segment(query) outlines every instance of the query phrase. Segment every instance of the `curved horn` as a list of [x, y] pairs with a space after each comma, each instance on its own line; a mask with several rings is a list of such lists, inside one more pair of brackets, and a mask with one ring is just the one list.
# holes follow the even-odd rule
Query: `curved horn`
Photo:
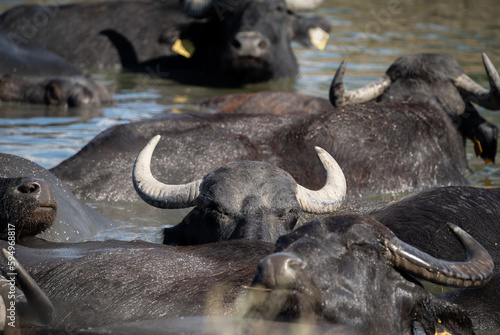
[[202, 179], [183, 185], [170, 185], [162, 183], [155, 179], [151, 172], [150, 165], [153, 152], [161, 136], [156, 134], [150, 141], [141, 151], [138, 155], [134, 164], [132, 175], [133, 183], [136, 191], [141, 198], [147, 203], [155, 207], [164, 208], [182, 208], [191, 207], [200, 193], [199, 189], [202, 181]]
[[[3, 254], [9, 265], [14, 267], [14, 271], [8, 271], [11, 272], [15, 272], [17, 281], [18, 281], [22, 292], [16, 292], [15, 298], [16, 308], [20, 316], [26, 321], [34, 325], [43, 326], [49, 325], [53, 320], [55, 310], [50, 300], [22, 266], [18, 262], [13, 255], [8, 252], [4, 249], [2, 249]], [[2, 284], [13, 285], [6, 278], [2, 277], [2, 281], [7, 282]], [[2, 295], [4, 299], [10, 294]], [[11, 304], [5, 302], [7, 306]], [[2, 289], [6, 288], [4, 285]]]
[[370, 101], [376, 98], [385, 92], [391, 86], [391, 80], [388, 75], [384, 75], [374, 82], [364, 87], [351, 91], [346, 91], [343, 82], [344, 75], [347, 62], [343, 61], [337, 70], [331, 85], [330, 87], [329, 96], [330, 101], [333, 106], [341, 106], [362, 103]]
[[461, 90], [464, 94], [473, 96], [475, 98], [474, 102], [487, 109], [492, 110], [496, 110], [500, 109], [500, 77], [497, 71], [487, 55], [483, 52], [482, 56], [483, 62], [489, 81], [490, 89], [489, 91], [474, 81], [467, 75], [465, 73], [456, 78], [454, 81], [455, 86]]
[[207, 12], [212, 6], [214, 1], [212, 0], [180, 0], [180, 3], [185, 13], [189, 15], [197, 17], [201, 16]]
[[293, 11], [291, 12], [309, 11], [313, 10], [319, 6], [323, 1], [324, 0], [285, 0], [286, 3], [289, 10]]
[[320, 190], [314, 191], [297, 184], [296, 197], [303, 211], [313, 213], [330, 213], [339, 207], [345, 197], [346, 191], [346, 180], [341, 168], [329, 153], [320, 147], [315, 147], [317, 154], [325, 169], [326, 175], [326, 181], [324, 186]]
[[389, 251], [387, 256], [392, 262], [395, 267], [410, 273], [416, 276], [438, 284], [459, 287], [481, 286], [487, 283], [493, 275], [494, 262], [488, 252], [473, 238], [467, 233], [456, 225], [449, 223], [448, 226], [457, 236], [467, 252], [468, 260], [464, 262], [453, 262], [437, 259], [400, 240], [395, 236], [383, 242]]

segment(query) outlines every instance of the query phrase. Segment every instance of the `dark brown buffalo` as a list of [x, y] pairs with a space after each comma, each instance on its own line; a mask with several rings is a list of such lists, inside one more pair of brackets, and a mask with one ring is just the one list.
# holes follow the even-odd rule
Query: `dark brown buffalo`
[[476, 155], [482, 157], [486, 163], [494, 162], [497, 149], [498, 127], [484, 119], [475, 108], [472, 102], [490, 110], [500, 110], [500, 76], [486, 54], [482, 55], [485, 69], [489, 79], [490, 89], [485, 89], [472, 80], [452, 57], [436, 54], [417, 53], [403, 56], [396, 60], [382, 77], [367, 86], [354, 91], [346, 91], [343, 84], [343, 77], [345, 69], [345, 61], [339, 68], [330, 89], [330, 99], [335, 106], [342, 106], [367, 102], [375, 99], [377, 103], [402, 102], [410, 105], [417, 104], [423, 104], [431, 110], [442, 110], [449, 116], [464, 139], [470, 139], [475, 145]]

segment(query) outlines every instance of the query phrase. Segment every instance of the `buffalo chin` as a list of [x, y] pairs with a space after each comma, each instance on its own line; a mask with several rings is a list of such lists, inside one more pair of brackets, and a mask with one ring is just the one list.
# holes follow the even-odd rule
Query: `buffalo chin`
[[57, 211], [55, 204], [50, 206], [42, 206], [38, 207], [30, 213], [22, 220], [16, 224], [16, 234], [17, 240], [27, 236], [34, 236], [47, 230], [51, 227], [55, 219], [56, 219]]
[[265, 60], [254, 57], [238, 57], [232, 61], [230, 68], [231, 73], [234, 77], [239, 78], [240, 81], [248, 83], [252, 83], [271, 80], [273, 77], [272, 69], [269, 63]]
[[245, 318], [270, 320], [282, 322], [316, 323], [321, 322], [319, 313], [316, 313], [318, 308], [318, 304], [317, 300], [308, 294], [297, 289], [267, 289], [258, 284], [252, 286], [249, 294], [250, 305], [245, 314]]

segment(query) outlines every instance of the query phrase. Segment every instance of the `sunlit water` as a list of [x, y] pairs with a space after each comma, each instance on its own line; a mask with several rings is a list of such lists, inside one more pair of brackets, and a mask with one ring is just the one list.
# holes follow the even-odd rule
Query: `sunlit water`
[[[281, 81], [269, 84], [252, 85], [241, 89], [218, 89], [181, 85], [169, 80], [154, 78], [147, 75], [105, 71], [91, 73], [94, 77], [115, 91], [116, 103], [111, 107], [66, 109], [22, 104], [0, 103], [0, 152], [16, 154], [34, 161], [44, 167], [50, 168], [74, 154], [97, 134], [110, 126], [168, 113], [194, 112], [185, 104], [203, 98], [233, 92], [267, 90], [288, 90], [327, 98], [328, 89], [335, 70], [343, 58], [348, 61], [345, 83], [349, 89], [363, 86], [381, 75], [394, 60], [401, 55], [413, 52], [437, 52], [453, 56], [471, 77], [487, 87], [487, 81], [480, 55], [484, 51], [500, 69], [500, 8], [494, 0], [458, 1], [389, 0], [383, 1], [341, 1], [325, 0], [318, 12], [328, 17], [333, 28], [329, 41], [324, 51], [293, 45], [302, 71], [296, 80]], [[152, 217], [147, 212], [140, 218], [127, 216], [127, 207], [119, 204], [98, 204], [92, 206], [122, 221], [125, 226], [107, 237], [129, 239], [133, 237], [158, 240], [158, 236], [152, 237], [151, 231], [158, 231], [158, 225], [175, 224], [183, 214], [152, 210]], [[486, 165], [474, 155], [472, 144], [468, 142], [467, 151], [470, 164], [473, 171], [469, 178], [473, 184], [500, 186], [500, 169], [498, 165]], [[53, 4], [56, 0], [20, 1], [0, 1], [0, 11], [20, 3]], [[480, 109], [481, 113], [491, 122], [500, 125], [500, 112]]]

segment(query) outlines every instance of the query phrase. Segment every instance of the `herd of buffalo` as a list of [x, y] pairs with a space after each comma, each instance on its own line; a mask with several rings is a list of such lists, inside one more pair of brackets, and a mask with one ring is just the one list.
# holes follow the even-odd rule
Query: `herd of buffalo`
[[[343, 61], [332, 80], [328, 99], [287, 92], [234, 93], [196, 102], [197, 107], [211, 113], [171, 114], [110, 127], [94, 138], [77, 153], [49, 170], [21, 157], [0, 152], [0, 247], [6, 250], [0, 264], [0, 324], [5, 334], [263, 334], [465, 334], [500, 329], [500, 189], [470, 187], [467, 177], [470, 172], [465, 151], [466, 140], [473, 141], [476, 155], [488, 163], [495, 163], [499, 128], [482, 117], [475, 106], [500, 111], [500, 76], [486, 54], [481, 55], [490, 86], [485, 88], [473, 81], [453, 58], [441, 54], [401, 55], [377, 80], [351, 92], [342, 83], [348, 64]], [[40, 6], [16, 6], [0, 15], [0, 101], [68, 106], [113, 104], [113, 93], [83, 71], [104, 68], [143, 72], [185, 83], [232, 86], [296, 77], [299, 68], [290, 43], [321, 47], [331, 28], [327, 18], [310, 13], [322, 1], [308, 0], [132, 0]], [[100, 201], [130, 203], [132, 215], [139, 217], [153, 206], [166, 209], [191, 208], [180, 223], [162, 230], [163, 243], [95, 239], [102, 232], [120, 229], [120, 223], [85, 204]], [[363, 200], [369, 195], [406, 191], [411, 194], [395, 202]], [[443, 291], [439, 294], [431, 293], [433, 283]]]

